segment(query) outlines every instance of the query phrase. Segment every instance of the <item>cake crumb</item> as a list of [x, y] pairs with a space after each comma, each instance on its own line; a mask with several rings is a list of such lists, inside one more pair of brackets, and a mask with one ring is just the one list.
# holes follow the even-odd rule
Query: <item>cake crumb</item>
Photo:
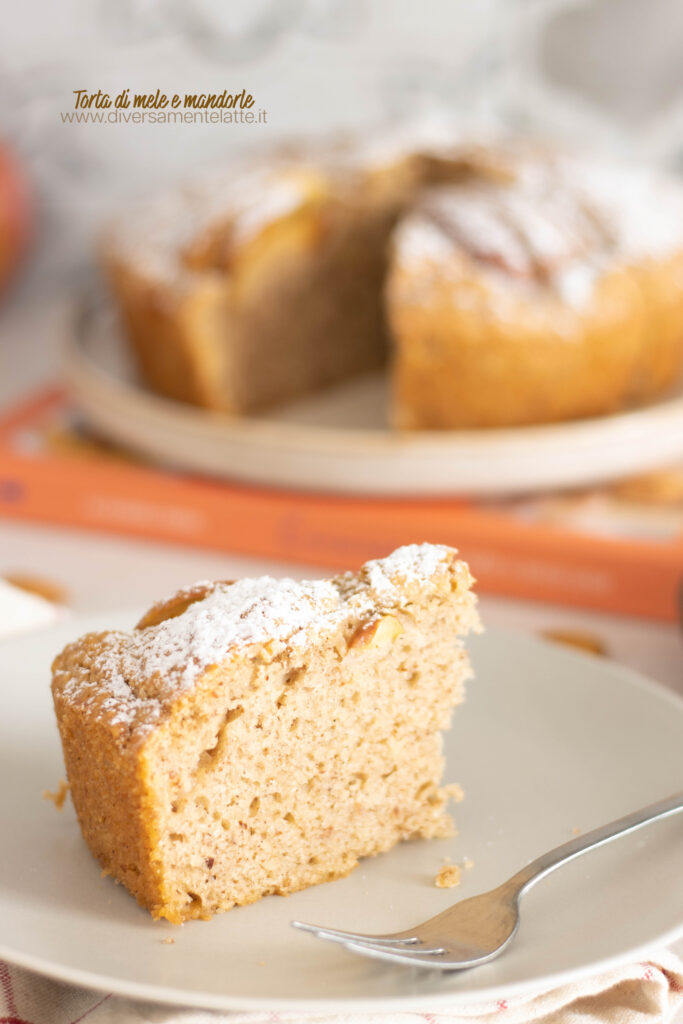
[[50, 800], [54, 803], [57, 810], [62, 811], [69, 789], [69, 785], [65, 779], [60, 779], [58, 786], [57, 791], [53, 792], [49, 790], [43, 790], [43, 799]]
[[580, 828], [576, 826], [572, 828], [572, 835], [577, 836], [581, 835], [581, 830]]
[[19, 572], [3, 573], [3, 578], [12, 585], [26, 592], [40, 597], [53, 604], [63, 605], [68, 602], [68, 594], [64, 587], [52, 580], [29, 573]]
[[175, 939], [172, 937], [167, 937], [162, 939], [161, 938], [161, 943], [164, 944], [169, 944], [167, 945], [175, 944]]
[[441, 888], [452, 888], [460, 884], [461, 878], [461, 870], [459, 866], [452, 864], [443, 867], [436, 876], [434, 882], [435, 886]]
[[595, 634], [584, 630], [566, 629], [547, 629], [541, 631], [541, 635], [546, 639], [559, 644], [573, 647], [598, 656], [606, 656], [607, 652], [604, 642]]
[[456, 803], [463, 802], [465, 794], [459, 783], [450, 783], [445, 786], [444, 790], [448, 797]]
[[465, 870], [469, 870], [474, 867], [474, 861], [467, 857], [465, 857], [463, 861], [463, 867]]

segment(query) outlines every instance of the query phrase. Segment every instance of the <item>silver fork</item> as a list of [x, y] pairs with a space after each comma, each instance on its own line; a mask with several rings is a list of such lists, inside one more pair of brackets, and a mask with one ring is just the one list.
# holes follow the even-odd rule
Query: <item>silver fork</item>
[[312, 933], [317, 937], [339, 943], [349, 950], [371, 957], [403, 964], [446, 970], [470, 968], [488, 962], [500, 954], [510, 943], [519, 926], [519, 899], [535, 883], [555, 869], [587, 851], [640, 828], [658, 819], [683, 811], [683, 790], [669, 797], [576, 838], [544, 854], [527, 865], [500, 886], [490, 891], [459, 902], [427, 921], [409, 930], [383, 935], [370, 935], [323, 927], [296, 921], [291, 922], [292, 926]]

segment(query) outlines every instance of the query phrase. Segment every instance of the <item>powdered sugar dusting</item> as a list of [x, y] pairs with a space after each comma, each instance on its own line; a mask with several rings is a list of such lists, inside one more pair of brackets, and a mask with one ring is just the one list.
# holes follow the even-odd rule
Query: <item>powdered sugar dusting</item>
[[[590, 302], [596, 280], [609, 268], [669, 257], [683, 247], [683, 188], [680, 183], [646, 168], [627, 168], [576, 156], [517, 154], [514, 179], [501, 182], [474, 178], [465, 183], [429, 189], [415, 211], [400, 224], [394, 244], [399, 263], [409, 268], [425, 262], [437, 265], [445, 275], [457, 252], [478, 262], [480, 271], [489, 277], [493, 293], [499, 293], [501, 285], [517, 292], [530, 285], [560, 299], [570, 307], [581, 308]], [[454, 302], [460, 299], [454, 288]]]
[[455, 241], [447, 236], [440, 226], [418, 214], [413, 217], [408, 217], [396, 230], [393, 241], [393, 247], [397, 253], [402, 264], [411, 265], [426, 262], [440, 263], [452, 258], [456, 247]]
[[587, 263], [575, 263], [566, 269], [559, 272], [554, 279], [557, 293], [569, 306], [579, 309], [586, 306], [590, 300], [596, 280], [600, 272], [598, 265]]
[[413, 544], [400, 547], [384, 559], [367, 562], [363, 570], [373, 590], [379, 595], [396, 595], [397, 581], [416, 582], [428, 580], [434, 576], [445, 561], [450, 560], [454, 553], [453, 549], [442, 545], [424, 544]]
[[229, 649], [285, 639], [294, 646], [304, 643], [308, 626], [337, 609], [340, 601], [338, 590], [328, 581], [297, 582], [293, 580], [263, 577], [256, 579], [245, 579], [231, 585], [219, 584], [204, 599], [193, 604], [181, 615], [132, 635], [124, 656], [134, 673], [146, 678], [174, 676], [183, 685], [190, 684], [201, 670], [222, 660]]
[[[100, 637], [88, 672], [66, 674], [60, 684], [66, 697], [84, 696], [109, 715], [109, 721], [128, 727], [142, 721], [146, 730], [158, 720], [163, 704], [191, 686], [206, 669], [225, 660], [233, 652], [245, 652], [250, 646], [281, 643], [293, 648], [310, 644], [317, 632], [333, 629], [349, 618], [375, 614], [402, 601], [407, 584], [425, 584], [452, 562], [454, 550], [445, 546], [425, 544], [401, 547], [384, 559], [368, 562], [357, 576], [350, 573], [332, 580], [299, 581], [266, 577], [210, 585], [210, 591], [175, 617], [129, 633], [111, 632]], [[182, 591], [188, 595], [207, 586], [205, 582]]]

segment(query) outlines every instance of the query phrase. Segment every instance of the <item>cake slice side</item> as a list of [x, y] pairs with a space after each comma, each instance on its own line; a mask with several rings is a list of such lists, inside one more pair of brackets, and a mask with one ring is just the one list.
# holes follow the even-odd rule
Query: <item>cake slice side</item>
[[[461, 696], [470, 667], [459, 637], [478, 626], [469, 572], [451, 549], [427, 545], [401, 549], [388, 559], [366, 565], [360, 573], [302, 585], [289, 581], [246, 581], [201, 587], [179, 600], [154, 608], [150, 624], [133, 634], [108, 634], [82, 640], [56, 659], [53, 689], [73, 797], [87, 843], [106, 869], [120, 879], [152, 914], [176, 922], [215, 913], [274, 892], [285, 893], [349, 873], [361, 857], [386, 850], [405, 837], [445, 835], [451, 827], [440, 782], [443, 769], [440, 734]], [[102, 730], [110, 732], [111, 778], [87, 768], [97, 763], [96, 744], [103, 750]], [[88, 685], [101, 692], [102, 672], [110, 674], [105, 701], [87, 697]], [[175, 665], [180, 637], [184, 663]]]

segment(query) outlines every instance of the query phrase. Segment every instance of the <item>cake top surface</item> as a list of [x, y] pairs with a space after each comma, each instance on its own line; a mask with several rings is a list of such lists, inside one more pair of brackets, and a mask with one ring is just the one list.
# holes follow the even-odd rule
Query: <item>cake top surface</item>
[[313, 198], [341, 196], [347, 188], [365, 190], [365, 174], [380, 170], [390, 177], [406, 158], [432, 160], [441, 166], [443, 177], [416, 176], [414, 194], [396, 234], [395, 249], [401, 263], [447, 262], [455, 249], [468, 254], [502, 286], [540, 285], [570, 306], [583, 306], [591, 297], [595, 281], [607, 267], [663, 258], [683, 248], [683, 188], [675, 178], [646, 167], [632, 167], [585, 154], [550, 150], [524, 142], [503, 140], [495, 144], [472, 143], [442, 130], [436, 134], [404, 133], [398, 145], [379, 146], [379, 153], [367, 145], [306, 149], [294, 154], [276, 153], [267, 158], [239, 159], [191, 184], [147, 203], [132, 216], [120, 218], [109, 234], [107, 249], [153, 281], [172, 283], [180, 292], [212, 269], [188, 266], [183, 253], [206, 234], [225, 227], [234, 246], [246, 244], [271, 223], [292, 214]]
[[268, 165], [261, 163], [250, 165], [241, 160], [229, 171], [217, 171], [198, 182], [167, 192], [141, 205], [134, 215], [121, 218], [107, 232], [106, 246], [152, 280], [172, 281], [179, 287], [191, 283], [197, 272], [184, 263], [183, 252], [205, 234], [221, 226], [228, 228], [234, 243], [246, 242], [269, 223], [293, 212], [305, 202], [313, 190], [318, 192], [324, 185], [324, 176], [321, 170], [303, 163], [296, 165], [289, 161], [276, 159]]
[[[317, 636], [349, 620], [368, 618], [401, 605], [410, 593], [421, 590], [437, 577], [450, 573], [462, 580], [463, 593], [472, 582], [465, 562], [454, 561], [455, 550], [442, 545], [425, 544], [402, 546], [386, 558], [366, 563], [358, 574], [348, 573], [330, 580], [297, 581], [285, 578], [244, 579], [234, 583], [201, 582], [151, 609], [172, 615], [130, 632], [115, 631], [87, 636], [66, 649], [55, 663], [54, 682], [67, 699], [94, 701], [113, 724], [128, 727], [141, 720], [153, 726], [164, 708], [192, 686], [207, 669], [236, 654], [247, 654], [268, 645], [273, 655], [284, 649], [305, 649]], [[173, 602], [180, 599], [180, 606], [173, 611]]]
[[674, 179], [645, 167], [624, 167], [605, 160], [564, 153], [512, 152], [508, 153], [507, 177], [474, 176], [462, 183], [429, 189], [399, 228], [395, 244], [399, 260], [405, 266], [429, 263], [447, 267], [457, 253], [464, 254], [489, 274], [491, 284], [518, 288], [542, 286], [571, 306], [583, 306], [590, 298], [595, 281], [606, 269], [653, 259], [664, 259], [683, 249], [683, 187]]
[[283, 149], [264, 154], [234, 156], [228, 164], [206, 172], [194, 180], [167, 190], [136, 205], [135, 209], [110, 224], [103, 238], [105, 252], [125, 262], [151, 281], [169, 283], [182, 290], [195, 282], [198, 274], [210, 273], [213, 268], [195, 268], [185, 258], [188, 249], [213, 232], [223, 232], [233, 247], [247, 244], [269, 225], [294, 213], [311, 201], [323, 197], [346, 196], [349, 185], [358, 182], [364, 171], [354, 150], [341, 144], [327, 148], [310, 145], [291, 152]]

